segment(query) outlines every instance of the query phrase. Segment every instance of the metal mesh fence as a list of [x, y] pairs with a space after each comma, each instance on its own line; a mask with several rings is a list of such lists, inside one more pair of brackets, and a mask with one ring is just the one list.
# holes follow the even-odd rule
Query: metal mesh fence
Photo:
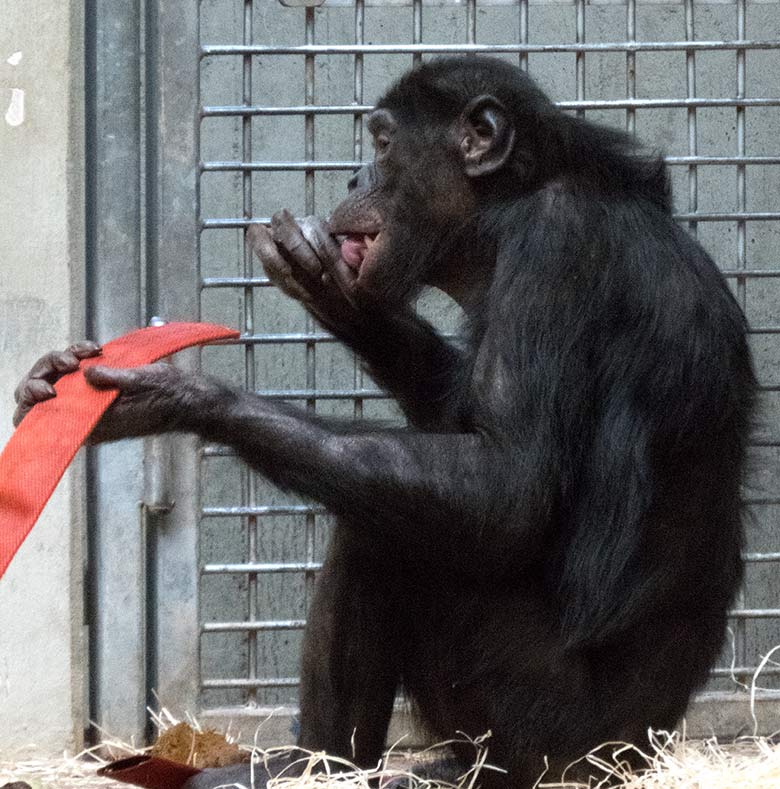
[[[387, 84], [414, 63], [439, 53], [486, 52], [528, 68], [544, 89], [567, 110], [626, 129], [664, 151], [672, 171], [678, 217], [718, 260], [748, 318], [762, 392], [762, 408], [753, 449], [753, 473], [745, 497], [749, 518], [746, 584], [731, 618], [731, 643], [706, 692], [713, 694], [743, 693], [762, 656], [780, 641], [780, 546], [776, 527], [780, 506], [780, 343], [780, 4], [741, 1], [717, 3], [681, 2], [491, 2], [376, 2], [328, 0], [320, 7], [287, 7], [272, 1], [217, 0], [201, 4], [200, 247], [202, 318], [240, 324], [244, 338], [234, 346], [205, 350], [205, 369], [268, 396], [298, 402], [319, 413], [397, 419], [398, 414], [349, 356], [298, 307], [271, 287], [243, 243], [243, 232], [250, 221], [266, 221], [273, 211], [286, 206], [298, 215], [327, 213], [342, 197], [348, 173], [367, 156], [361, 119]], [[246, 470], [227, 450], [206, 446], [202, 462], [201, 611], [202, 706], [206, 713], [263, 715], [270, 707], [295, 704], [301, 631], [328, 529], [328, 516], [320, 509], [290, 498]], [[457, 308], [432, 294], [419, 307], [446, 331], [457, 318]], [[762, 673], [761, 686], [776, 688], [780, 665], [769, 664]]]

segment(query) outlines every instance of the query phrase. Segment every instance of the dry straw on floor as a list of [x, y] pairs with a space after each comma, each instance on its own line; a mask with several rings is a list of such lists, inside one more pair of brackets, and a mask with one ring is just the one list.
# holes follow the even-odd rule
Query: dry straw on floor
[[[684, 742], [679, 735], [654, 734], [650, 746], [650, 769], [640, 776], [588, 756], [603, 771], [604, 779], [591, 782], [591, 789], [608, 785], [624, 789], [778, 789], [780, 785], [780, 746], [764, 738], [749, 738], [724, 747], [714, 740]], [[121, 789], [124, 785], [96, 777], [94, 772], [103, 762], [89, 751], [79, 757], [56, 760], [26, 760], [14, 762], [0, 760], [0, 787], [7, 782], [25, 780], [35, 789], [110, 789]], [[292, 778], [283, 774], [270, 783], [273, 789], [373, 789], [372, 780], [379, 777], [385, 780], [406, 775], [411, 760], [395, 752], [379, 770], [335, 772], [346, 765], [336, 759], [325, 763], [321, 754], [312, 754], [302, 775]], [[478, 785], [481, 771], [488, 768], [484, 760], [489, 760], [489, 740], [486, 740], [474, 767], [458, 784], [445, 784], [409, 777], [410, 782], [419, 789], [449, 789], [453, 786], [470, 789]], [[551, 781], [550, 776], [540, 776], [539, 789], [585, 786]], [[111, 752], [128, 751], [127, 746], [108, 741]], [[612, 751], [619, 761], [627, 746], [615, 745]], [[266, 753], [256, 752], [256, 759], [263, 759]], [[321, 772], [324, 764], [331, 774]], [[280, 749], [275, 749], [267, 753], [278, 753]], [[407, 769], [394, 766], [402, 763]]]
[[[5, 754], [0, 755], [0, 787], [7, 783], [22, 781], [27, 783], [34, 789], [117, 789], [120, 784], [97, 777], [95, 773], [104, 762], [88, 751], [75, 757], [64, 757], [60, 759], [39, 759], [27, 758], [11, 759]], [[32, 745], [29, 752], [34, 752]]]

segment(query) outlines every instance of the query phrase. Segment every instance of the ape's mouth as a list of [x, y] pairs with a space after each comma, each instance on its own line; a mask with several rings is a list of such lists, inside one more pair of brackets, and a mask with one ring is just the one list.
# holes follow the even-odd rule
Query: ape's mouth
[[337, 236], [337, 240], [340, 242], [342, 258], [355, 274], [356, 278], [360, 278], [374, 263], [378, 250], [378, 245], [381, 235], [381, 230], [371, 233], [349, 233]]

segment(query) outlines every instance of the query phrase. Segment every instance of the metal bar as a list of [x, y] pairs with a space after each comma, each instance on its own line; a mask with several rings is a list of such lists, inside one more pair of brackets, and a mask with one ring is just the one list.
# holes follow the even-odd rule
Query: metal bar
[[[237, 345], [249, 343], [258, 344], [281, 344], [315, 342], [320, 343], [330, 343], [341, 342], [333, 336], [328, 334], [315, 332], [310, 334], [304, 332], [298, 333], [263, 334], [254, 336], [243, 336], [234, 340], [230, 340], [214, 344]], [[721, 272], [724, 277], [731, 278], [745, 277], [756, 278], [775, 278], [780, 276], [780, 268], [753, 271], [747, 270], [726, 270]], [[748, 329], [749, 333], [777, 333], [778, 326], [770, 325], [766, 326], [754, 325]], [[458, 333], [441, 332], [443, 337], [451, 339], [458, 339]]]
[[298, 678], [258, 678], [253, 680], [241, 679], [207, 679], [203, 681], [202, 686], [205, 689], [250, 689], [255, 691], [261, 689], [271, 689], [297, 687], [300, 681]]
[[249, 287], [270, 287], [274, 285], [267, 277], [263, 276], [257, 277], [220, 277], [204, 278], [201, 282], [201, 288], [218, 288]]
[[275, 620], [271, 621], [220, 622], [207, 622], [203, 624], [201, 629], [202, 633], [235, 632], [268, 632], [297, 630], [302, 629], [305, 625], [305, 620]]
[[356, 398], [367, 399], [388, 399], [388, 395], [380, 390], [372, 390], [368, 389], [360, 390], [349, 389], [332, 391], [318, 390], [312, 388], [299, 390], [257, 390], [256, 395], [270, 399], [287, 400], [304, 400], [308, 402], [315, 399], [326, 400], [352, 400]]
[[[200, 319], [199, 288], [201, 269], [199, 225], [200, 207], [200, 187], [197, 167], [200, 136], [198, 109], [201, 105], [200, 86], [200, 24], [198, 3], [181, 4], [173, 14], [164, 2], [147, 2], [146, 61], [150, 78], [146, 84], [149, 158], [147, 189], [150, 216], [147, 220], [148, 281], [153, 285], [147, 317]], [[155, 634], [154, 656], [156, 676], [152, 678], [148, 702], [193, 710], [198, 709], [200, 684], [198, 567], [200, 490], [200, 458], [197, 439], [191, 435], [171, 434], [175, 507], [161, 518], [154, 536]], [[177, 354], [175, 365], [194, 373], [200, 368], [198, 351]]]
[[[413, 0], [413, 43], [419, 46], [422, 42], [422, 0]], [[412, 59], [413, 66], [419, 65], [422, 61], [422, 52], [414, 52]], [[363, 44], [362, 38], [360, 42], [356, 41], [355, 43]]]
[[297, 515], [314, 513], [326, 513], [325, 509], [317, 505], [255, 505], [251, 507], [243, 505], [236, 507], [202, 507], [201, 512], [202, 517], [228, 517], [232, 516], [239, 517], [251, 516], [260, 517], [266, 516]]
[[[363, 59], [362, 54], [355, 54], [354, 59], [354, 101], [356, 106], [362, 105], [364, 101], [364, 82]], [[354, 138], [353, 143], [353, 158], [358, 161], [363, 161], [363, 116], [356, 112], [353, 119]], [[356, 0], [355, 11], [355, 25], [354, 36], [356, 44], [362, 44], [364, 40], [365, 21], [364, 16], [364, 0]], [[363, 367], [355, 353], [352, 358], [353, 372], [353, 386], [357, 391], [365, 389]], [[415, 0], [413, 7], [413, 35], [416, 41], [420, 41], [422, 27], [421, 8], [421, 0]], [[363, 419], [363, 398], [355, 398], [353, 406], [353, 414], [355, 419]], [[417, 55], [412, 58], [415, 65], [421, 60], [421, 55]]]
[[728, 613], [728, 617], [740, 620], [757, 619], [769, 619], [780, 618], [780, 609], [775, 608], [757, 609], [736, 608]]
[[[302, 629], [305, 625], [305, 620], [278, 620], [260, 621], [253, 620], [245, 621], [206, 622], [202, 626], [202, 633], [255, 631], [256, 632], [267, 632]], [[773, 609], [734, 609], [728, 613], [729, 618], [741, 620], [775, 619], [780, 617], [780, 609]]]
[[[688, 167], [688, 213], [696, 214], [698, 207], [698, 185], [696, 163], [690, 163]], [[686, 82], [687, 98], [692, 99], [696, 97], [696, 81], [695, 52], [689, 48], [686, 52]], [[697, 128], [696, 107], [688, 107], [687, 112], [688, 142], [688, 153], [690, 158], [695, 158], [697, 154]], [[694, 41], [695, 37], [693, 0], [685, 0], [685, 17], [686, 41]], [[692, 235], [697, 236], [697, 223], [694, 219], [688, 222], [688, 228]]]
[[[256, 562], [254, 563], [235, 563], [211, 564], [205, 565], [202, 569], [202, 574], [239, 574], [246, 573], [269, 574], [284, 573], [317, 572], [322, 568], [322, 563], [292, 562], [262, 563]], [[743, 560], [748, 563], [773, 563], [780, 562], [780, 552], [766, 553], [748, 553], [743, 555]]]
[[524, 49], [520, 51], [518, 59], [520, 68], [526, 71], [528, 70], [528, 53], [527, 49], [528, 45], [528, 7], [529, 3], [528, 0], [518, 0], [518, 32], [519, 44]]
[[466, 0], [466, 38], [467, 44], [472, 46], [476, 44], [476, 25], [477, 21], [476, 4], [475, 0]]
[[[247, 573], [256, 573], [260, 574], [294, 572], [317, 571], [321, 568], [322, 564], [317, 562], [311, 564], [304, 562], [296, 562], [264, 563], [255, 562], [255, 563], [213, 564], [204, 565], [200, 571], [204, 574]], [[771, 553], [748, 553], [743, 555], [743, 561], [750, 563], [769, 563], [780, 562], [780, 551]], [[221, 512], [217, 514], [221, 517], [228, 513]], [[305, 512], [309, 512], [311, 508], [305, 508]], [[317, 512], [325, 512], [321, 508]], [[257, 515], [256, 510], [252, 514]], [[243, 512], [239, 514], [247, 514]]]
[[[780, 220], [780, 212], [736, 212], [724, 212], [678, 213], [673, 216], [679, 221], [689, 221], [693, 219], [700, 222], [749, 221], [775, 221]], [[203, 230], [218, 229], [244, 228], [251, 224], [267, 224], [271, 221], [269, 216], [251, 219], [233, 218], [203, 219], [201, 226]]]
[[[250, 511], [257, 505], [257, 484], [253, 473], [248, 466], [242, 465], [241, 496], [249, 511], [245, 521], [248, 559], [250, 563], [258, 563], [258, 517]], [[243, 332], [248, 335], [254, 335], [254, 290], [250, 285], [243, 288]], [[257, 633], [250, 630], [247, 634], [247, 680], [257, 680], [258, 645]], [[242, 66], [242, 101], [245, 106], [251, 106], [253, 94], [252, 87], [252, 57], [244, 54]], [[255, 344], [245, 344], [244, 349], [245, 387], [249, 392], [256, 389], [255, 373]], [[253, 620], [258, 619], [258, 577], [250, 573], [247, 580], [247, 603], [248, 619]], [[252, 172], [245, 169], [242, 173], [242, 187], [243, 215], [248, 220], [252, 215]], [[250, 161], [252, 157], [252, 116], [244, 115], [242, 119], [242, 161]], [[243, 29], [243, 45], [252, 46], [253, 0], [244, 0]], [[245, 228], [243, 250], [243, 276], [250, 280], [254, 275], [253, 253], [247, 240]], [[249, 689], [245, 700], [251, 705], [257, 704], [256, 689]]]
[[772, 278], [780, 276], [780, 267], [776, 266], [771, 269], [758, 269], [750, 270], [746, 269], [742, 270], [726, 270], [722, 271], [723, 276], [730, 278], [738, 277], [761, 278]]
[[[711, 676], [715, 677], [736, 678], [741, 681], [746, 677], [752, 677], [759, 671], [759, 666], [736, 666], [727, 668], [716, 668], [711, 670]], [[780, 676], [780, 667], [776, 666], [763, 666], [760, 671], [760, 677]]]
[[[747, 216], [746, 203], [746, 173], [744, 164], [738, 163], [737, 168], [736, 199], [737, 213]], [[744, 99], [746, 92], [746, 74], [745, 49], [738, 49], [736, 53], [737, 90], [737, 98]], [[746, 228], [744, 219], [740, 218], [737, 224], [737, 269], [746, 269]], [[736, 110], [737, 118], [737, 156], [743, 158], [746, 154], [745, 108], [738, 106]], [[740, 41], [745, 39], [746, 25], [746, 0], [737, 0], [737, 37]], [[746, 298], [745, 279], [739, 279], [737, 287], [738, 298], [744, 311]]]
[[[736, 661], [745, 664], [747, 660], [748, 647], [746, 626], [744, 620], [738, 620], [735, 630], [735, 645]], [[745, 166], [741, 164], [737, 166], [736, 183], [736, 203], [739, 214], [746, 212]], [[737, 269], [746, 269], [746, 229], [744, 220], [738, 220], [737, 225]], [[736, 55], [737, 98], [745, 98], [745, 51], [738, 49]], [[745, 107], [737, 107], [737, 156], [745, 156]], [[737, 38], [742, 41], [745, 37], [745, 0], [737, 0], [736, 6], [737, 18]], [[736, 279], [737, 298], [744, 312], [746, 312], [746, 279], [741, 277]], [[737, 596], [737, 604], [743, 606], [745, 599], [744, 585]]]
[[338, 45], [332, 44], [304, 45], [254, 45], [250, 47], [234, 45], [209, 45], [201, 48], [201, 57], [234, 56], [309, 55], [313, 56], [332, 55], [375, 54], [461, 54], [492, 53], [498, 54], [529, 53], [602, 52], [685, 51], [689, 49], [700, 51], [720, 51], [737, 49], [754, 50], [759, 49], [772, 50], [778, 47], [778, 40], [756, 40], [752, 41], [707, 41], [691, 42], [679, 41], [657, 42], [608, 42], [544, 44], [438, 44], [427, 43], [413, 44], [357, 44]]
[[317, 332], [308, 333], [304, 332], [292, 333], [264, 334], [243, 337], [229, 343], [235, 345], [251, 344], [255, 345], [262, 344], [282, 344], [315, 342], [320, 343], [330, 343], [339, 341], [334, 336]]
[[[311, 342], [306, 344], [306, 387], [312, 391], [312, 396], [306, 399], [307, 413], [314, 414], [316, 409], [316, 344]], [[306, 560], [307, 564], [313, 564], [316, 550], [316, 520], [313, 511], [306, 514], [305, 532]], [[305, 58], [305, 101], [307, 105], [313, 104], [315, 89], [315, 58], [313, 54], [307, 54]], [[306, 114], [305, 119], [304, 157], [311, 162], [315, 157], [315, 139], [314, 114]], [[307, 170], [305, 174], [305, 207], [308, 214], [315, 213], [315, 183], [313, 170]], [[305, 36], [307, 45], [313, 45], [315, 30], [315, 17], [313, 8], [307, 8], [305, 12]], [[313, 572], [306, 572], [304, 584], [304, 606], [308, 613], [314, 591], [315, 576]], [[306, 322], [306, 331], [312, 333], [315, 327], [313, 317], [307, 311]]]
[[775, 165], [780, 164], [780, 156], [670, 156], [665, 158], [666, 165], [680, 165], [695, 164], [699, 166], [704, 165]]
[[306, 562], [280, 563], [254, 563], [224, 564], [209, 564], [204, 566], [201, 571], [203, 575], [222, 574], [243, 574], [247, 573], [266, 574], [312, 572], [318, 572], [323, 564], [315, 562], [310, 564]]
[[[574, 111], [595, 109], [602, 110], [677, 108], [695, 107], [700, 108], [739, 107], [752, 108], [756, 107], [763, 108], [780, 106], [780, 98], [708, 98], [686, 99], [682, 98], [567, 101], [555, 102], [561, 110]], [[370, 104], [359, 107], [352, 105], [307, 105], [271, 107], [263, 106], [244, 107], [240, 105], [204, 106], [202, 113], [203, 117], [213, 117], [240, 116], [247, 114], [267, 116], [310, 115], [369, 114], [374, 108]]]
[[[202, 172], [240, 172], [246, 170], [258, 172], [296, 172], [309, 170], [322, 171], [353, 171], [363, 163], [359, 158], [349, 161], [278, 161], [274, 162], [208, 161], [202, 163], [200, 167]], [[663, 158], [668, 166], [711, 165], [780, 165], [780, 156], [669, 156]], [[629, 108], [628, 112], [634, 113], [634, 108]]]
[[[203, 451], [204, 458], [219, 457], [238, 457], [238, 453], [228, 447], [217, 445], [212, 445], [206, 447]], [[775, 448], [780, 447], [780, 437], [776, 438], [756, 438], [750, 440], [750, 447], [762, 447]], [[762, 501], [747, 502], [754, 506], [758, 506], [766, 504], [779, 503], [780, 501], [776, 502]]]
[[[319, 162], [315, 161], [275, 162], [230, 161], [218, 162], [205, 162], [201, 164], [201, 171], [217, 172], [250, 170], [254, 171], [271, 172], [287, 171], [294, 172], [304, 172], [309, 170], [332, 171], [351, 171], [363, 163], [357, 159], [352, 161]], [[358, 112], [357, 116], [362, 127], [362, 118]]]
[[[632, 100], [636, 98], [636, 54], [633, 50], [626, 53], [626, 98]], [[636, 42], [636, 0], [627, 0], [626, 5], [626, 36], [629, 42]], [[628, 133], [634, 135], [636, 131], [636, 111], [629, 107], [626, 111], [626, 129]]]
[[[243, 337], [223, 343], [224, 345], [259, 344], [277, 345], [282, 344], [296, 344], [313, 342], [318, 343], [337, 343], [341, 341], [331, 335], [316, 333], [309, 334], [305, 333], [294, 333], [266, 334], [249, 337]], [[722, 271], [722, 275], [728, 278], [775, 278], [780, 277], [780, 269], [755, 271], [741, 270]], [[780, 325], [754, 325], [747, 330], [749, 334], [774, 334], [780, 331]], [[453, 339], [459, 335], [448, 333], [442, 333], [442, 336]]]
[[747, 553], [743, 555], [743, 561], [750, 563], [775, 562], [780, 562], [780, 552], [771, 552], [767, 553]]
[[[584, 102], [585, 98], [585, 52], [581, 49], [576, 51], [575, 58], [576, 90], [576, 98], [578, 103]], [[576, 40], [577, 44], [583, 44], [585, 40], [585, 0], [575, 0], [576, 16]], [[580, 117], [585, 117], [585, 107], [577, 107], [576, 114]]]
[[[85, 62], [88, 88], [85, 92], [86, 177], [86, 335], [102, 341], [143, 325], [144, 240], [142, 230], [146, 223], [143, 176], [142, 93], [139, 86], [143, 83], [142, 17], [140, 0], [131, 0], [118, 6], [96, 0], [85, 3]], [[127, 470], [142, 468], [143, 444], [138, 440], [89, 448], [87, 452], [87, 553], [85, 612], [89, 633], [88, 702], [87, 719], [94, 722], [87, 736], [94, 741], [100, 741], [100, 729], [114, 732], [125, 741], [142, 740], [145, 728], [148, 611], [146, 545], [138, 504], [144, 493], [141, 478]], [[113, 615], [117, 599], [123, 601], [122, 617]]]

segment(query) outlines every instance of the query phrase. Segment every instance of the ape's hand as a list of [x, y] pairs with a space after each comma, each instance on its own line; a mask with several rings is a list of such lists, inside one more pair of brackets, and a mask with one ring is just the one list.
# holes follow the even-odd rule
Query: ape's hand
[[64, 351], [52, 351], [39, 358], [16, 388], [14, 395], [17, 406], [13, 418], [13, 425], [17, 428], [28, 412], [38, 403], [56, 397], [54, 385], [61, 377], [78, 369], [82, 359], [99, 356], [101, 352], [101, 346], [91, 341], [83, 341], [74, 344]]
[[[98, 389], [118, 389], [120, 393], [118, 398], [106, 412], [90, 436], [90, 443], [95, 443], [145, 435], [186, 428], [187, 417], [215, 410], [227, 391], [219, 384], [208, 379], [187, 374], [164, 362], [135, 368], [121, 369], [102, 366], [88, 367], [84, 372], [86, 381]], [[61, 377], [78, 369], [82, 359], [99, 356], [101, 352], [100, 346], [90, 341], [84, 341], [73, 345], [65, 351], [48, 353], [39, 359], [16, 389], [15, 395], [17, 406], [13, 423], [18, 426], [35, 405], [56, 396], [54, 385]]]
[[106, 412], [90, 436], [90, 444], [154, 434], [180, 429], [186, 430], [195, 417], [205, 414], [216, 415], [220, 403], [227, 396], [227, 390], [211, 379], [186, 373], [167, 363], [162, 362], [133, 368], [90, 367], [83, 372], [88, 383], [99, 389], [119, 389], [119, 397]]
[[306, 217], [298, 223], [289, 211], [283, 210], [274, 214], [270, 228], [260, 225], [251, 225], [247, 238], [270, 280], [289, 296], [303, 303], [309, 311], [329, 329], [336, 331], [352, 321], [356, 315], [358, 294], [355, 288], [356, 275], [342, 258], [339, 245], [331, 235], [325, 223], [316, 217]]

